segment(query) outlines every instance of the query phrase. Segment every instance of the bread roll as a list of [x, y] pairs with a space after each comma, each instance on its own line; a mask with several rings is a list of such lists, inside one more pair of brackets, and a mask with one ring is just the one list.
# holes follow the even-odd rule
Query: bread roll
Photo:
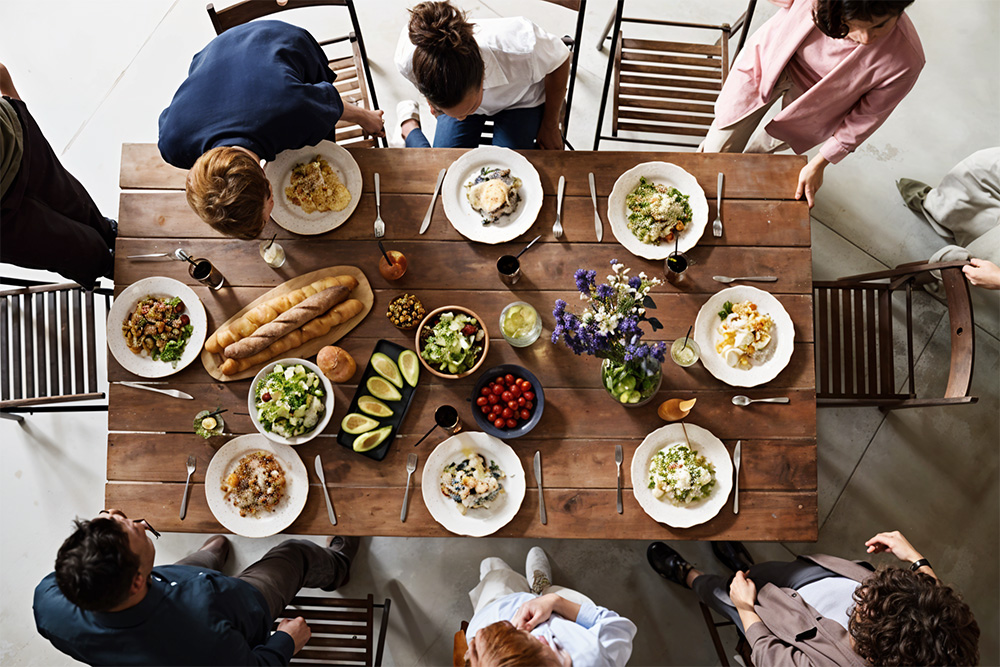
[[281, 314], [313, 295], [332, 287], [340, 285], [352, 290], [358, 285], [358, 280], [348, 274], [324, 278], [298, 289], [262, 302], [233, 322], [220, 328], [207, 339], [204, 347], [209, 353], [222, 354], [226, 347], [255, 332], [259, 327], [272, 321]]
[[234, 375], [254, 366], [265, 363], [278, 356], [303, 344], [308, 341], [328, 333], [330, 329], [354, 317], [363, 311], [364, 305], [358, 299], [349, 299], [335, 307], [328, 313], [309, 322], [301, 328], [295, 330], [274, 342], [268, 347], [250, 357], [239, 359], [226, 359], [219, 369], [223, 375]]
[[357, 368], [356, 362], [348, 352], [339, 347], [333, 346], [325, 346], [318, 352], [316, 363], [325, 376], [334, 383], [344, 383], [351, 379], [356, 372]]
[[324, 290], [312, 296], [281, 314], [272, 321], [260, 327], [250, 335], [226, 347], [223, 356], [236, 359], [248, 357], [259, 352], [280, 338], [326, 312], [339, 303], [346, 299], [350, 291], [347, 287], [338, 285]]

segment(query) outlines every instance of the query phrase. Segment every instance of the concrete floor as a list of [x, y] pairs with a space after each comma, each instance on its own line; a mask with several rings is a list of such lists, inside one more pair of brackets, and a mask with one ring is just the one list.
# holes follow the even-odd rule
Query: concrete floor
[[[994, 298], [976, 309], [975, 406], [905, 411], [886, 416], [874, 409], [826, 409], [819, 412], [820, 540], [815, 544], [751, 544], [757, 560], [815, 552], [862, 558], [864, 540], [881, 530], [900, 529], [934, 564], [941, 577], [964, 593], [982, 626], [982, 663], [1000, 665], [1000, 558], [1000, 475], [997, 458], [1000, 441], [1000, 315]], [[202, 0], [0, 1], [0, 56], [52, 145], [109, 216], [117, 213], [120, 143], [155, 141], [157, 116], [184, 77], [191, 56], [213, 36]], [[1000, 41], [1000, 4], [992, 0], [922, 0], [907, 11], [923, 38], [928, 63], [916, 87], [882, 128], [857, 153], [829, 170], [813, 216], [814, 275], [819, 280], [929, 257], [944, 242], [901, 205], [892, 182], [901, 175], [936, 183], [955, 163], [978, 148], [1000, 144]], [[5, 462], [0, 473], [0, 501], [6, 509], [0, 521], [0, 665], [64, 664], [72, 662], [35, 633], [30, 611], [32, 588], [47, 573], [75, 515], [90, 516], [104, 505], [106, 418], [102, 413], [30, 417], [23, 428], [4, 420], [0, 427]], [[386, 665], [448, 665], [452, 633], [471, 612], [466, 593], [475, 582], [479, 559], [497, 554], [518, 568], [531, 544], [524, 539], [366, 539], [345, 594], [393, 598]], [[600, 603], [633, 619], [639, 628], [630, 665], [718, 664], [692, 595], [660, 580], [645, 563], [646, 542], [548, 541], [541, 544], [553, 558], [556, 583], [579, 587]], [[379, 97], [391, 123], [396, 101], [416, 95], [392, 67], [392, 51], [406, 16], [404, 0], [361, 0], [358, 5]], [[591, 145], [606, 58], [593, 48], [614, 2], [590, 0], [570, 138], [579, 148]], [[949, 354], [946, 310], [930, 296], [920, 294], [916, 305], [918, 389], [931, 392], [943, 390]], [[630, 14], [710, 21], [733, 20], [742, 10], [742, 0], [688, 3], [677, 0], [629, 0]], [[563, 9], [526, 0], [460, 0], [475, 17], [525, 14], [560, 35], [572, 30]], [[159, 541], [157, 563], [169, 563], [202, 544], [202, 535], [168, 534]], [[236, 539], [231, 572], [246, 566], [282, 537], [260, 540]], [[706, 543], [681, 543], [678, 550], [700, 567], [717, 569]], [[309, 23], [315, 34], [336, 34], [335, 23]], [[761, 3], [755, 26], [774, 10]]]

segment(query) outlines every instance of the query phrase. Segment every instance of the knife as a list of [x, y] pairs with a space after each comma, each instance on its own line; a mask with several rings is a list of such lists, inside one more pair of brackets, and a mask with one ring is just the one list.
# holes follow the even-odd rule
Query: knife
[[734, 515], [739, 513], [738, 495], [739, 489], [739, 472], [741, 460], [741, 441], [738, 440], [733, 454], [735, 471], [734, 476], [735, 481], [734, 490]]
[[428, 228], [430, 224], [437, 197], [438, 195], [446, 173], [446, 168], [442, 168], [439, 172], [437, 181], [430, 204], [419, 231], [419, 234], [424, 234]]
[[161, 389], [142, 384], [136, 382], [116, 381], [112, 383], [133, 388], [141, 389], [162, 394], [176, 398], [192, 400], [194, 397], [184, 392], [172, 389]]
[[534, 458], [534, 474], [538, 489], [540, 516], [540, 520], [543, 525], [547, 524], [547, 519], [546, 510], [544, 502], [542, 480], [541, 462], [540, 451], [536, 451]]
[[603, 224], [598, 211], [598, 207], [594, 174], [591, 172], [589, 175], [589, 181], [595, 216], [595, 229], [597, 241], [601, 242], [603, 238]]
[[326, 502], [329, 519], [332, 525], [337, 525], [337, 520], [333, 505], [326, 485], [324, 470], [320, 455], [317, 455], [315, 459], [315, 469], [322, 487], [323, 496]]

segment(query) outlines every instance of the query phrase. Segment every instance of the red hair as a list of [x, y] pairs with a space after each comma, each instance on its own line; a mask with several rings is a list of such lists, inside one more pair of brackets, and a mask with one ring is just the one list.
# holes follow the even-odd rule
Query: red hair
[[[475, 636], [474, 644], [470, 643], [469, 655], [475, 652], [477, 665], [485, 667], [522, 667], [528, 665], [542, 667], [561, 667], [561, 663], [553, 651], [546, 650], [545, 645], [534, 639], [527, 633], [517, 630], [509, 621], [499, 621], [479, 630]], [[468, 667], [471, 663], [467, 654], [466, 663]]]

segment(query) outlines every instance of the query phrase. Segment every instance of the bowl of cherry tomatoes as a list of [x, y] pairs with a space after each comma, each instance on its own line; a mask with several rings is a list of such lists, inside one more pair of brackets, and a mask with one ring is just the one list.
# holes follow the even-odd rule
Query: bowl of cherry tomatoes
[[540, 420], [544, 407], [544, 392], [536, 376], [523, 367], [513, 364], [503, 364], [487, 370], [478, 378], [472, 397], [474, 419], [483, 431], [498, 438], [514, 438], [522, 436], [531, 431]]

